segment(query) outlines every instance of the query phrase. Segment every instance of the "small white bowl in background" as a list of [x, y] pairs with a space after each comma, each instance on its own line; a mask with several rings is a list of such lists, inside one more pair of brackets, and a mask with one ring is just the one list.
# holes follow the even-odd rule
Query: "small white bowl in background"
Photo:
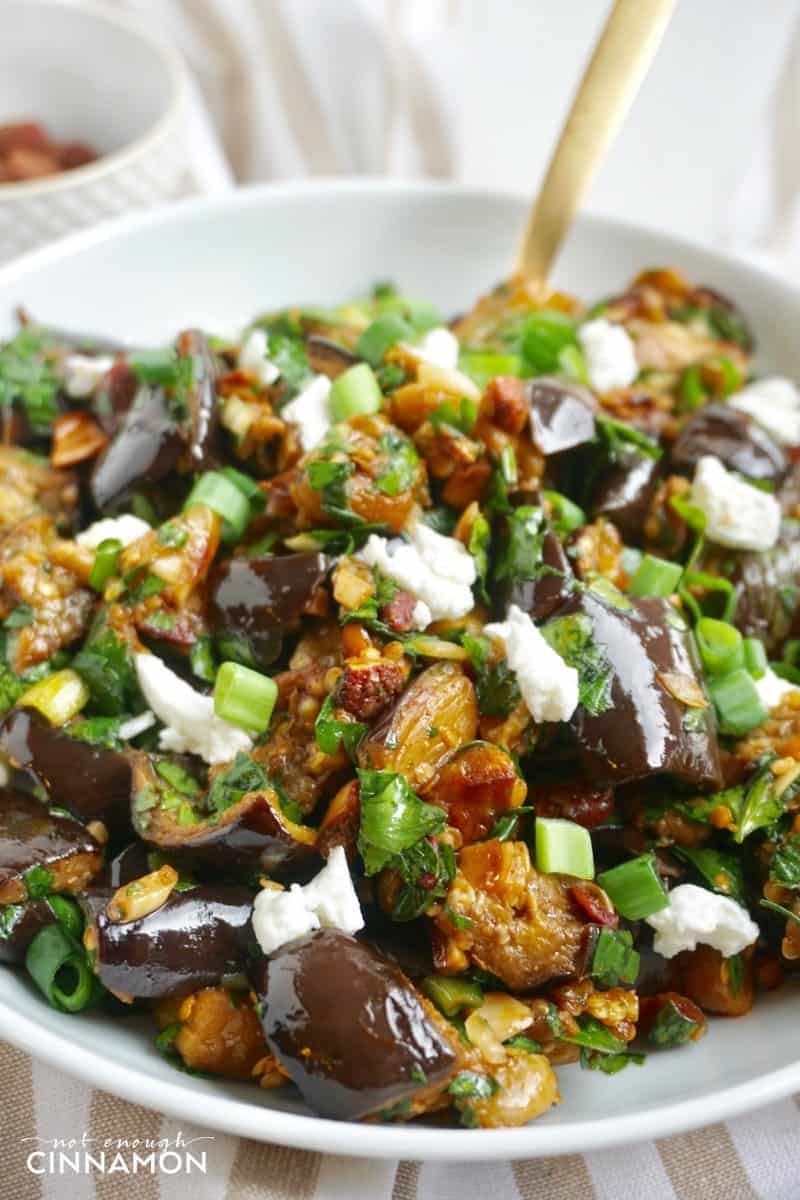
[[4, 0], [0, 5], [0, 124], [24, 120], [40, 122], [55, 140], [85, 142], [100, 156], [94, 162], [59, 174], [24, 182], [0, 183], [0, 263], [43, 243], [111, 216], [144, 208], [187, 192], [188, 154], [185, 127], [187, 84], [185, 67], [178, 53], [131, 21], [87, 0]]

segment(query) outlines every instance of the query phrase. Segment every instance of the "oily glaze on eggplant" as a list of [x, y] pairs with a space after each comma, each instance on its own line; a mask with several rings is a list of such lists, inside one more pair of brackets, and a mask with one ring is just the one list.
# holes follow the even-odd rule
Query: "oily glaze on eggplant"
[[716, 403], [704, 407], [685, 424], [671, 451], [671, 463], [676, 470], [692, 474], [700, 458], [707, 455], [716, 456], [727, 468], [750, 478], [778, 483], [784, 476], [788, 468], [786, 456], [770, 435], [747, 415], [723, 403]]
[[12, 709], [0, 723], [0, 753], [16, 768], [28, 773], [34, 784], [44, 788], [52, 805], [67, 809], [83, 821], [99, 819], [114, 833], [130, 828], [129, 807], [131, 772], [129, 761], [122, 753], [72, 737], [61, 728], [52, 725], [35, 708]]
[[254, 944], [251, 924], [252, 892], [245, 886], [196, 886], [173, 892], [162, 906], [148, 915], [132, 921], [117, 923], [109, 919], [106, 907], [112, 893], [108, 890], [87, 893], [81, 899], [87, 921], [87, 942], [92, 948], [94, 970], [105, 987], [119, 996], [148, 999], [187, 994], [199, 988], [219, 983], [223, 978], [240, 974], [245, 968], [249, 952]]
[[[43, 892], [79, 892], [88, 885], [102, 865], [101, 846], [82, 825], [70, 817], [50, 812], [44, 804], [33, 797], [5, 788], [0, 793], [0, 905], [25, 901], [32, 892], [40, 896]], [[32, 868], [42, 868], [33, 876], [25, 877]]]
[[142, 384], [116, 435], [96, 461], [90, 483], [92, 499], [100, 513], [112, 512], [127, 502], [133, 494], [145, 486], [157, 483], [166, 477], [176, 465], [185, 447], [178, 423], [170, 408], [164, 388]]
[[573, 570], [562, 544], [554, 532], [548, 529], [542, 544], [542, 570], [537, 571], [534, 579], [515, 578], [506, 586], [498, 586], [495, 605], [498, 616], [502, 617], [510, 604], [514, 604], [527, 613], [537, 622], [545, 620], [550, 616], [568, 599], [575, 585]]
[[310, 367], [316, 373], [323, 374], [333, 379], [343, 372], [361, 361], [358, 355], [335, 342], [318, 334], [310, 334], [306, 340], [306, 349]]
[[281, 652], [284, 637], [298, 628], [303, 617], [325, 579], [329, 564], [325, 555], [316, 551], [282, 556], [235, 557], [221, 562], [212, 576], [210, 592], [210, 615], [215, 632], [245, 638], [257, 665], [267, 667], [277, 659]]
[[356, 939], [335, 929], [322, 929], [281, 947], [257, 969], [255, 984], [262, 1011], [262, 1024], [268, 1045], [314, 1111], [333, 1119], [352, 1120], [381, 1113], [411, 1098], [423, 1088], [444, 1087], [458, 1065], [455, 1048], [427, 1012], [423, 1002], [402, 971]]
[[160, 804], [144, 809], [138, 801], [146, 788], [149, 796], [160, 792], [160, 781], [152, 762], [146, 754], [138, 752], [134, 755], [132, 819], [137, 833], [150, 846], [163, 851], [173, 851], [193, 861], [229, 871], [245, 871], [254, 875], [260, 872], [279, 875], [288, 870], [300, 870], [316, 860], [317, 831], [289, 820], [282, 811], [277, 793], [271, 788], [250, 792], [220, 813], [212, 812], [206, 815], [199, 811], [193, 824], [181, 823], [176, 813]]
[[593, 488], [590, 507], [593, 517], [604, 516], [611, 520], [626, 540], [633, 541], [640, 536], [660, 474], [660, 461], [641, 453], [634, 447], [623, 447], [617, 451], [614, 461], [602, 470]]
[[604, 648], [612, 673], [609, 708], [596, 716], [579, 707], [570, 723], [579, 744], [583, 768], [591, 779], [616, 783], [667, 771], [692, 787], [719, 788], [722, 780], [712, 707], [690, 709], [665, 686], [671, 675], [689, 679], [703, 694], [700, 673], [686, 627], [667, 601], [649, 597], [628, 600], [618, 608], [589, 591], [572, 598], [558, 614], [585, 613], [592, 620], [593, 640]]
[[785, 523], [774, 549], [761, 553], [732, 554], [725, 574], [734, 582], [737, 598], [734, 622], [743, 634], [761, 639], [770, 658], [779, 658], [784, 644], [788, 638], [800, 636], [800, 541], [797, 536], [797, 526]]
[[595, 424], [591, 394], [578, 385], [568, 384], [561, 380], [542, 376], [527, 383], [527, 395], [530, 411], [530, 423], [532, 440], [537, 449], [547, 457], [561, 453], [592, 441], [595, 435]]
[[0, 908], [0, 963], [18, 964], [24, 962], [26, 952], [35, 935], [56, 920], [54, 913], [45, 899], [36, 899], [23, 904], [11, 904]]

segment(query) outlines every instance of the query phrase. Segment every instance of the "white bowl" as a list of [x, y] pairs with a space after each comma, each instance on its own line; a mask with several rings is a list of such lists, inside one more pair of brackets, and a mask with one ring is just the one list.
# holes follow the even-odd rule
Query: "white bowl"
[[97, 221], [174, 198], [185, 191], [187, 160], [184, 120], [186, 73], [180, 55], [133, 22], [87, 0], [5, 0], [0, 6], [0, 123], [28, 119], [41, 122], [57, 140], [85, 141], [102, 157], [85, 166], [34, 181], [0, 184], [0, 262]]
[[[450, 186], [385, 184], [353, 181], [251, 189], [222, 199], [192, 201], [83, 233], [0, 271], [0, 330], [11, 327], [11, 308], [20, 302], [41, 320], [138, 339], [158, 340], [196, 323], [221, 330], [235, 329], [259, 310], [302, 301], [329, 302], [352, 296], [378, 278], [395, 278], [407, 291], [437, 300], [448, 312], [461, 309], [506, 272], [526, 208], [524, 198]], [[481, 1160], [560, 1154], [666, 1135], [726, 1118], [800, 1089], [800, 1028], [796, 985], [760, 998], [753, 1014], [738, 1020], [716, 1020], [700, 1044], [650, 1056], [646, 1064], [611, 1078], [573, 1066], [559, 1071], [563, 1103], [527, 1128], [489, 1131], [337, 1123], [311, 1116], [289, 1089], [265, 1093], [254, 1087], [197, 1080], [175, 1072], [152, 1048], [152, 1026], [139, 1021], [67, 1016], [51, 1011], [21, 976], [0, 969], [0, 1037], [97, 1086], [183, 1119], [250, 1137], [317, 1150], [370, 1157]], [[800, 377], [800, 292], [758, 270], [678, 239], [604, 220], [585, 218], [576, 225], [556, 272], [556, 282], [585, 296], [602, 297], [646, 265], [672, 264], [739, 300], [761, 337], [764, 360], [790, 376]]]

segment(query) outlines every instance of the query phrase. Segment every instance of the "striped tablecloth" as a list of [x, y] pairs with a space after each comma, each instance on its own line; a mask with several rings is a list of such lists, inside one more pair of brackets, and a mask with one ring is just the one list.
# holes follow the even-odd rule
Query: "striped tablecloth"
[[[776, 1103], [755, 1113], [704, 1130], [641, 1145], [566, 1157], [487, 1164], [457, 1164], [371, 1161], [320, 1155], [218, 1135], [199, 1144], [206, 1148], [207, 1174], [126, 1174], [122, 1167], [104, 1174], [40, 1174], [25, 1165], [31, 1151], [59, 1139], [62, 1146], [86, 1134], [94, 1149], [105, 1139], [167, 1139], [172, 1146], [210, 1133], [88, 1087], [0, 1042], [0, 1184], [10, 1200], [228, 1200], [488, 1200], [690, 1200], [797, 1200], [800, 1196], [800, 1096]], [[32, 1162], [40, 1171], [46, 1163], [41, 1157]], [[122, 1153], [130, 1166], [130, 1150]]]

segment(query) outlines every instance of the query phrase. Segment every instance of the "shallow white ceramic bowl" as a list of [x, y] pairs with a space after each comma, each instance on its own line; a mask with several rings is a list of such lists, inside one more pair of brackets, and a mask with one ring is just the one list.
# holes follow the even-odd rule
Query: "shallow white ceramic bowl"
[[[76, 236], [0, 271], [0, 334], [11, 325], [11, 307], [21, 302], [40, 319], [129, 338], [156, 339], [172, 336], [179, 327], [199, 323], [211, 329], [234, 330], [259, 310], [302, 301], [334, 301], [356, 294], [378, 278], [394, 278], [407, 291], [432, 298], [449, 311], [461, 310], [507, 270], [524, 211], [524, 199], [446, 186], [396, 186], [361, 181], [252, 189], [221, 200], [194, 201]], [[761, 999], [752, 1016], [736, 1021], [715, 1021], [708, 1036], [696, 1046], [650, 1056], [646, 1064], [611, 1078], [573, 1066], [559, 1072], [564, 1103], [525, 1129], [486, 1131], [334, 1123], [310, 1116], [290, 1090], [265, 1093], [252, 1087], [200, 1081], [175, 1072], [154, 1050], [149, 1022], [62, 1016], [49, 1009], [22, 977], [0, 968], [0, 1036], [95, 1085], [187, 1120], [255, 1138], [334, 1153], [412, 1159], [487, 1159], [559, 1154], [663, 1135], [716, 1121], [800, 1089], [800, 1023], [797, 1019], [798, 988], [790, 987]], [[763, 359], [787, 374], [800, 378], [800, 293], [755, 269], [671, 237], [587, 217], [577, 225], [555, 274], [557, 283], [588, 297], [602, 297], [646, 265], [672, 264], [739, 300], [761, 337]]]
[[90, 0], [4, 0], [0, 5], [0, 124], [15, 120], [39, 120], [58, 140], [85, 141], [102, 156], [94, 163], [57, 175], [27, 182], [0, 184], [0, 263], [36, 246], [109, 217], [174, 198], [184, 191], [188, 157], [183, 129], [186, 82], [182, 60], [171, 47], [154, 38], [139, 25]]

